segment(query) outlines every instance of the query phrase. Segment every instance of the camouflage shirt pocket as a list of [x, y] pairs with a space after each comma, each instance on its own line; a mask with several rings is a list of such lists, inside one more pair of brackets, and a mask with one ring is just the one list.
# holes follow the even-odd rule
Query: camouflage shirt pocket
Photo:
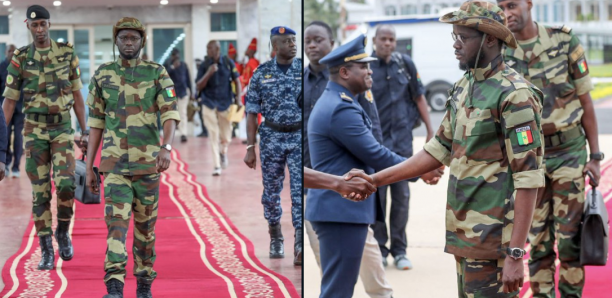
[[483, 118], [467, 119], [465, 134], [467, 139], [465, 144], [466, 150], [466, 156], [468, 160], [480, 162], [490, 162], [503, 159], [502, 149], [499, 141], [497, 125], [494, 117], [490, 116]]

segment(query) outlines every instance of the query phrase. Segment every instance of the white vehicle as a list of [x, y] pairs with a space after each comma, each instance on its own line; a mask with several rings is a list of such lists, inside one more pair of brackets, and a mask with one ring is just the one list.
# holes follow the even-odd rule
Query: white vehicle
[[373, 38], [377, 26], [383, 24], [392, 25], [396, 31], [397, 46], [396, 51], [410, 55], [416, 66], [426, 91], [426, 98], [433, 111], [445, 111], [445, 104], [448, 97], [448, 91], [465, 72], [460, 70], [454, 52], [452, 35], [452, 25], [442, 23], [438, 21], [439, 16], [425, 15], [407, 17], [387, 17], [376, 19], [367, 19], [353, 31], [343, 43], [351, 40], [359, 34], [366, 32], [368, 37], [366, 48], [366, 52], [371, 53], [373, 49]]

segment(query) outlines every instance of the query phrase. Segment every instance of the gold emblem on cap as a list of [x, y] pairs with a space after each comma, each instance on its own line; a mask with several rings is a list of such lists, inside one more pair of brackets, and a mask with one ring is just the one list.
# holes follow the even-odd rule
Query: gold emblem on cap
[[285, 33], [285, 29], [286, 28], [282, 27], [279, 29], [280, 34], [284, 34]]
[[32, 19], [36, 17], [36, 13], [34, 12], [32, 12], [30, 16]]

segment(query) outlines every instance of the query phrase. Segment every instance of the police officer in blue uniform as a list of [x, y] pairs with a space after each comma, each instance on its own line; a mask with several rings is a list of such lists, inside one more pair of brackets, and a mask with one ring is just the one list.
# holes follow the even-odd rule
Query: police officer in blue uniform
[[[330, 79], [325, 90], [315, 105], [308, 123], [308, 140], [312, 165], [315, 170], [336, 175], [342, 175], [354, 168], [361, 169], [370, 174], [402, 162], [404, 158], [399, 156], [382, 146], [373, 136], [371, 120], [357, 101], [357, 95], [369, 89], [372, 83], [368, 62], [376, 60], [364, 52], [365, 36], [361, 35], [356, 39], [341, 46], [323, 58], [318, 62], [329, 67]], [[352, 202], [329, 190], [311, 189], [308, 194], [305, 215], [312, 224], [320, 243], [320, 254], [322, 271], [321, 298], [332, 297], [337, 298], [352, 297], [355, 284], [357, 280], [366, 237], [369, 225], [374, 223], [376, 216], [375, 199], [371, 196], [363, 202]]]
[[297, 50], [296, 43], [296, 32], [288, 27], [278, 26], [271, 29], [271, 42], [274, 50], [277, 54], [273, 60], [264, 63], [259, 66], [251, 79], [246, 99], [247, 125], [247, 151], [244, 161], [251, 168], [256, 169], [256, 158], [255, 147], [257, 127], [257, 114], [261, 113], [265, 119], [259, 128], [261, 161], [264, 190], [262, 197], [262, 203], [264, 207], [264, 216], [269, 224], [269, 232], [271, 237], [270, 248], [270, 258], [284, 258], [284, 248], [280, 222], [282, 211], [280, 201], [280, 194], [283, 187], [285, 172], [285, 167], [289, 167], [292, 207], [292, 222], [295, 229], [294, 258], [294, 265], [301, 265], [302, 261], [302, 120], [302, 111], [298, 104], [298, 96], [301, 92], [302, 80], [302, 60], [296, 57]]

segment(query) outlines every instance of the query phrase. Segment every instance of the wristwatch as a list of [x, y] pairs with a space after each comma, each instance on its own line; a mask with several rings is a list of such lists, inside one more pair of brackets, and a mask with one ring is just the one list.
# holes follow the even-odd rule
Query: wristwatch
[[592, 160], [596, 160], [600, 161], [604, 159], [604, 154], [603, 152], [600, 152], [596, 153], [591, 153], [590, 155], [590, 159]]
[[82, 130], [81, 133], [81, 135], [89, 135], [89, 130]]
[[169, 152], [171, 152], [172, 148], [173, 147], [169, 144], [163, 144], [165, 145], [161, 145], [160, 147], [167, 150]]
[[526, 253], [527, 252], [523, 249], [519, 248], [512, 248], [508, 247], [506, 251], [507, 255], [516, 260], [521, 259]]

